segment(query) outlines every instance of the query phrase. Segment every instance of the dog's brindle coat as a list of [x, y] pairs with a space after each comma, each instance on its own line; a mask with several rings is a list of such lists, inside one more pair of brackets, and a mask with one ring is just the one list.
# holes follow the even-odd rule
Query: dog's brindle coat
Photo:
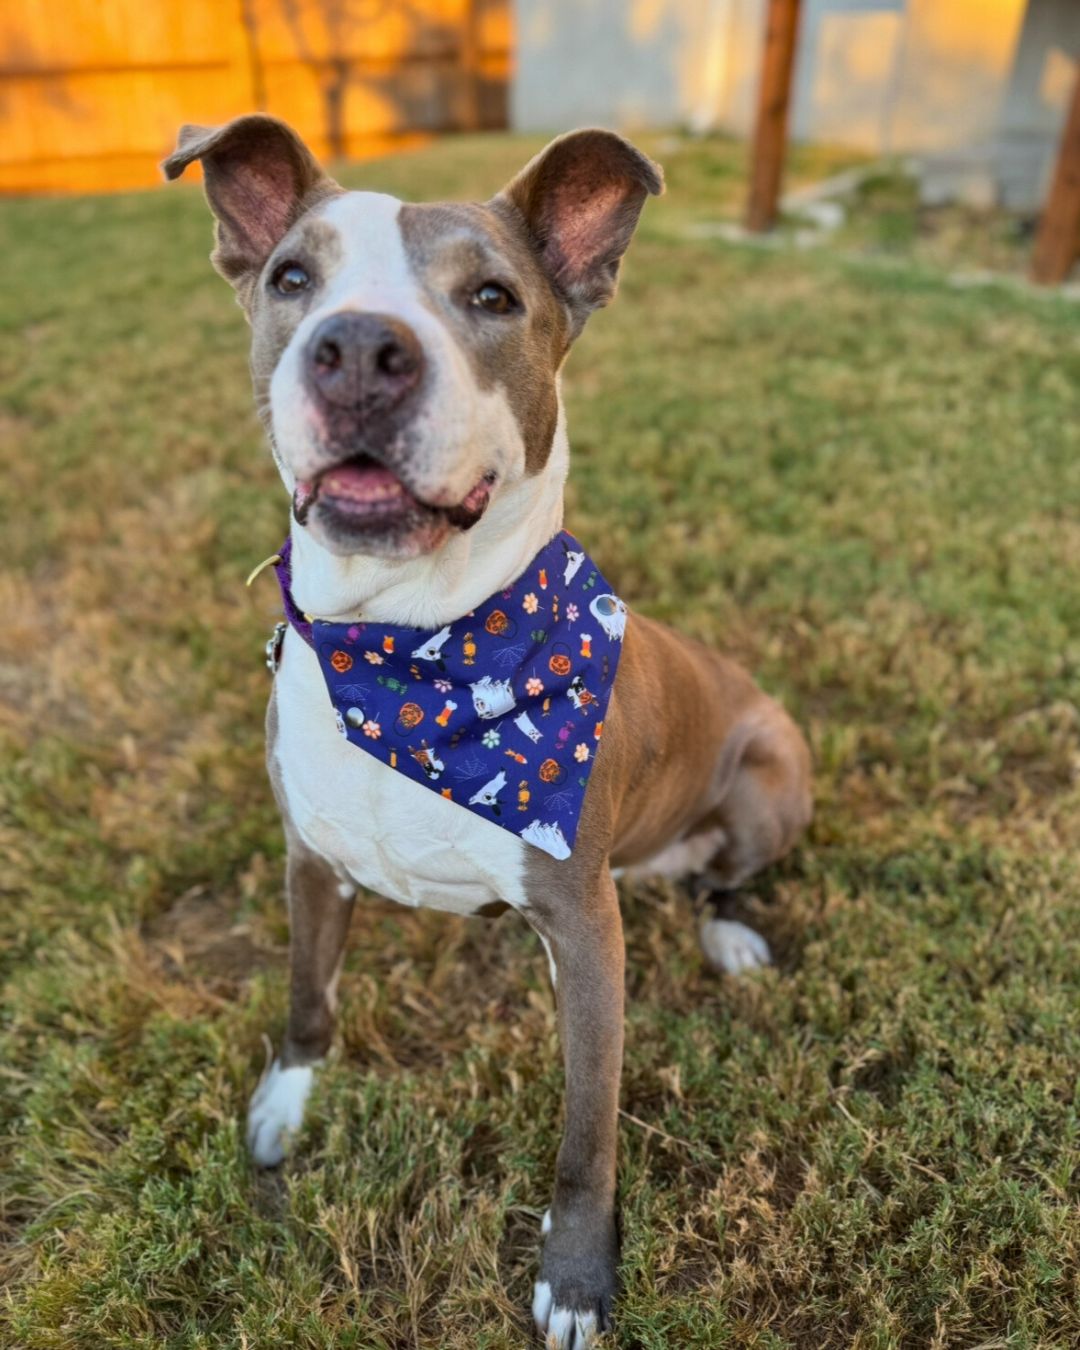
[[[406, 205], [378, 194], [345, 192], [325, 176], [297, 136], [274, 119], [254, 114], [215, 130], [187, 127], [165, 167], [170, 179], [199, 158], [218, 228], [214, 264], [231, 281], [251, 324], [254, 389], [282, 477], [293, 496], [293, 592], [302, 609], [319, 616], [438, 628], [511, 583], [560, 526], [568, 455], [559, 388], [560, 366], [590, 312], [613, 297], [620, 261], [647, 195], [662, 189], [658, 167], [612, 132], [583, 131], [556, 140], [487, 205]], [[290, 631], [268, 714], [268, 766], [287, 834], [291, 961], [290, 1011], [282, 1052], [252, 1097], [248, 1139], [257, 1162], [279, 1162], [333, 1033], [336, 983], [357, 884], [404, 902], [478, 914], [512, 905], [545, 941], [556, 989], [566, 1068], [566, 1121], [533, 1309], [550, 1346], [585, 1346], [607, 1324], [616, 1285], [615, 1154], [623, 1033], [623, 943], [613, 868], [703, 869], [731, 889], [786, 851], [810, 818], [809, 756], [795, 724], [737, 665], [637, 614], [629, 626], [574, 854], [560, 862], [387, 769], [339, 737], [316, 658]], [[729, 968], [761, 962], [764, 945], [740, 925], [720, 924], [702, 933], [707, 954]], [[340, 356], [341, 318], [383, 345]], [[339, 475], [347, 462], [372, 501], [341, 503]], [[356, 369], [343, 397], [326, 383]]]

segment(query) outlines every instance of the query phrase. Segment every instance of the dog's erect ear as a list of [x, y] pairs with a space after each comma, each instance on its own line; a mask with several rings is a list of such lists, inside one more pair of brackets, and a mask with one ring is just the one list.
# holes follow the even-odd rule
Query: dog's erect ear
[[323, 171], [298, 135], [282, 121], [260, 113], [240, 117], [217, 129], [186, 125], [180, 129], [177, 149], [162, 164], [167, 179], [174, 180], [196, 159], [202, 161], [207, 199], [217, 219], [217, 244], [211, 260], [222, 275], [241, 291], [259, 274], [271, 251], [304, 211], [322, 197], [341, 190]]
[[647, 196], [663, 192], [662, 169], [619, 135], [601, 128], [572, 132], [553, 141], [522, 170], [494, 201], [493, 205], [509, 202], [522, 216], [547, 273], [569, 303], [579, 329], [591, 311], [609, 302], [615, 291], [621, 259], [629, 243]]

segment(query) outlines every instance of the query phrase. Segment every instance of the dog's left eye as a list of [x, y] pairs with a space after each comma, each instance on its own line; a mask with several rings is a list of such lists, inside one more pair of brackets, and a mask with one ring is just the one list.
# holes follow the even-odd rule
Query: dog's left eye
[[477, 289], [471, 299], [471, 304], [489, 313], [502, 315], [519, 308], [519, 303], [514, 295], [503, 285], [493, 282], [487, 282]]
[[305, 268], [294, 262], [284, 262], [274, 272], [271, 279], [272, 287], [281, 295], [286, 296], [294, 294], [307, 289], [310, 284], [310, 277]]

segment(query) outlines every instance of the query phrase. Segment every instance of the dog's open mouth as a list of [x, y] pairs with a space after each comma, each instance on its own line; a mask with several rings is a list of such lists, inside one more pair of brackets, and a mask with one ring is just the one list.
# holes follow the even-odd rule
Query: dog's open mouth
[[460, 503], [450, 506], [433, 506], [419, 499], [394, 472], [363, 452], [328, 468], [312, 479], [297, 481], [293, 499], [294, 516], [299, 524], [304, 524], [316, 503], [337, 529], [351, 533], [395, 533], [442, 524], [466, 531], [477, 523], [487, 507], [495, 479], [494, 473], [487, 473], [478, 481]]

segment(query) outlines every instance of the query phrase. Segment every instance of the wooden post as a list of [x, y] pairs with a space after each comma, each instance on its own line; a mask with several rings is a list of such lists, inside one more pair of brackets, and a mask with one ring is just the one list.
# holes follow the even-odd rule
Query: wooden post
[[754, 234], [766, 231], [775, 225], [785, 153], [788, 113], [801, 0], [769, 0], [768, 15], [752, 153], [751, 184], [745, 227]]
[[1052, 182], [1044, 207], [1037, 234], [1032, 258], [1030, 276], [1035, 283], [1045, 285], [1059, 284], [1066, 278], [1080, 250], [1080, 74], [1078, 74], [1060, 143]]

